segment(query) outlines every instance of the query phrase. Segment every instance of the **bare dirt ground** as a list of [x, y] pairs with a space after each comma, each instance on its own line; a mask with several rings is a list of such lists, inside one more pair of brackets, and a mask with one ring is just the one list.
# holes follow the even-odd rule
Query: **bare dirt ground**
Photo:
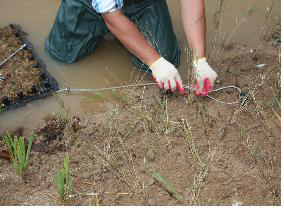
[[[275, 37], [252, 49], [240, 44], [230, 44], [221, 48], [218, 57], [209, 61], [214, 69], [218, 72], [220, 79], [215, 88], [231, 85], [239, 87], [250, 95], [250, 99], [242, 105], [223, 105], [207, 98], [195, 97], [191, 91], [186, 96], [174, 95], [160, 95], [159, 89], [148, 87], [113, 93], [112, 99], [97, 95], [92, 98], [97, 100], [97, 111], [88, 115], [69, 118], [67, 109], [63, 107], [61, 112], [47, 118], [35, 129], [36, 139], [33, 146], [29, 170], [22, 178], [16, 175], [11, 162], [0, 159], [0, 205], [7, 205], [173, 205], [280, 205], [280, 61], [280, 48]], [[70, 165], [73, 181], [73, 197], [64, 202], [59, 199], [53, 180], [54, 173], [63, 166], [64, 154], [70, 154]], [[170, 182], [183, 199], [179, 200], [151, 175], [157, 171]], [[225, 90], [213, 96], [221, 100], [230, 101], [238, 99], [238, 94], [231, 90]], [[261, 68], [256, 67], [262, 64], [266, 65]], [[20, 130], [13, 134], [21, 134]], [[5, 149], [1, 142], [0, 148]]]

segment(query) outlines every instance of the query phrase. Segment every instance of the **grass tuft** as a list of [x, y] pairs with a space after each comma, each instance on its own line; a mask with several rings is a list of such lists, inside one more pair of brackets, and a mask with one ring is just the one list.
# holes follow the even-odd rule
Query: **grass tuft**
[[60, 169], [55, 175], [54, 178], [54, 182], [56, 186], [58, 194], [60, 195], [61, 199], [65, 200], [68, 199], [68, 195], [72, 192], [72, 180], [69, 165], [70, 162], [69, 157], [67, 154], [64, 158], [64, 169]]
[[6, 135], [4, 135], [4, 143], [6, 147], [7, 147], [12, 158], [12, 162], [17, 174], [20, 175], [21, 175], [27, 170], [29, 161], [29, 158], [31, 150], [33, 138], [33, 135], [29, 137], [28, 141], [28, 145], [27, 152], [25, 147], [24, 138], [22, 137], [18, 138], [17, 136], [12, 137], [7, 131]]

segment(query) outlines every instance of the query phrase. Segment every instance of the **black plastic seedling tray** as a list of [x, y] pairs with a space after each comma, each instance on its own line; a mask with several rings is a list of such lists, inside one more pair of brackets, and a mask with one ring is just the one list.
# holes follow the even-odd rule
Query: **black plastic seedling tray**
[[[29, 60], [25, 61], [36, 61], [36, 64], [33, 65], [33, 67], [40, 71], [39, 76], [40, 84], [32, 86], [28, 95], [22, 92], [17, 92], [17, 99], [12, 101], [7, 95], [0, 95], [0, 113], [5, 111], [14, 109], [22, 106], [31, 101], [48, 96], [59, 89], [57, 81], [50, 75], [46, 69], [46, 65], [44, 63], [34, 51], [31, 42], [28, 41], [27, 37], [27, 33], [25, 33], [19, 25], [11, 24], [9, 26], [14, 31], [12, 35], [18, 38], [22, 44], [26, 43], [28, 45], [22, 50], [28, 50], [30, 53]], [[6, 63], [0, 66], [0, 74], [2, 69]], [[8, 57], [0, 57], [1, 61]], [[15, 57], [11, 58], [12, 59]]]

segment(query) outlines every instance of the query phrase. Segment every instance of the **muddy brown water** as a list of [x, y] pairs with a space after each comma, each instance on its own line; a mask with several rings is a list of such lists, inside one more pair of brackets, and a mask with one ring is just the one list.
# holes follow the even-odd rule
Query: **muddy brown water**
[[[116, 86], [128, 82], [139, 75], [134, 69], [128, 57], [128, 53], [118, 42], [114, 41], [109, 42], [105, 40], [99, 42], [96, 52], [72, 65], [68, 65], [56, 62], [49, 57], [44, 50], [44, 40], [49, 32], [61, 1], [59, 0], [0, 0], [0, 27], [13, 23], [20, 24], [29, 35], [29, 39], [33, 44], [35, 50], [45, 62], [48, 70], [57, 80], [62, 88], [66, 86], [70, 86], [76, 88], [97, 88], [111, 86]], [[221, 14], [221, 20], [219, 23], [218, 33], [216, 33], [216, 24], [218, 20], [215, 15], [219, 8], [221, 0], [206, 0], [207, 32], [207, 52], [210, 53], [214, 52], [214, 44], [224, 37], [224, 42], [242, 42], [252, 47], [258, 44], [257, 37], [263, 27], [265, 21], [265, 17], [268, 13], [274, 1], [274, 6], [271, 14], [275, 16], [280, 16], [280, 0], [247, 0], [245, 1], [225, 0]], [[12, 129], [16, 127], [21, 126], [31, 129], [42, 119], [49, 114], [58, 111], [59, 107], [57, 99], [54, 95], [50, 97], [29, 103], [25, 106], [12, 111], [5, 112], [0, 115], [0, 131], [6, 129]], [[64, 96], [64, 100], [67, 107], [71, 109], [71, 114], [80, 114], [96, 110], [98, 101], [86, 99], [87, 94], [75, 94], [73, 95]], [[167, 0], [172, 18], [173, 23], [182, 51], [187, 46], [181, 25], [179, 6], [178, 0]], [[185, 76], [187, 67], [185, 54], [183, 53], [180, 69], [183, 76]], [[6, 57], [0, 57], [1, 61]], [[149, 76], [145, 78], [150, 80]]]

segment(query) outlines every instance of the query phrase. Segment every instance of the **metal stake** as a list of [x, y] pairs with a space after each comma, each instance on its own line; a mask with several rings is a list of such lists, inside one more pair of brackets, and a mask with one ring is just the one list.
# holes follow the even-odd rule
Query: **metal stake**
[[2, 62], [0, 63], [0, 67], [6, 62], [10, 59], [21, 50], [26, 47], [27, 44], [26, 43], [24, 44], [15, 52]]

